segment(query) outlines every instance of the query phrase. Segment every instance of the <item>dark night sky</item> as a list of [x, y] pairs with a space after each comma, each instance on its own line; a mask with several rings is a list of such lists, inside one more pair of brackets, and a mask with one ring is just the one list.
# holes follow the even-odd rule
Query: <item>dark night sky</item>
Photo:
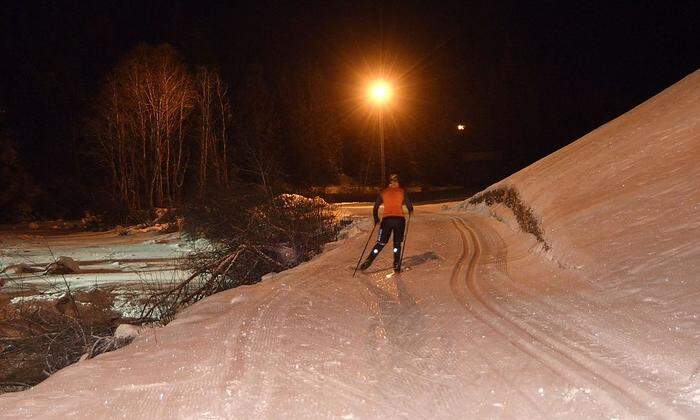
[[404, 105], [407, 117], [395, 135], [405, 139], [460, 120], [469, 123], [472, 141], [506, 152], [507, 165], [502, 168], [503, 176], [555, 150], [627, 110], [698, 68], [700, 47], [698, 2], [667, 1], [589, 2], [544, 1], [428, 2], [251, 2], [245, 5], [221, 2], [144, 1], [122, 2], [12, 2], [4, 5], [1, 24], [3, 59], [0, 104], [26, 163], [39, 177], [56, 176], [67, 163], [57, 159], [66, 144], [82, 141], [75, 131], [102, 79], [118, 59], [139, 43], [171, 42], [191, 65], [218, 66], [234, 89], [252, 61], [270, 70], [282, 65], [292, 68], [311, 65], [324, 67], [326, 74], [336, 75], [339, 99], [351, 94], [359, 69], [373, 66], [381, 55], [386, 66], [403, 75], [408, 99]]

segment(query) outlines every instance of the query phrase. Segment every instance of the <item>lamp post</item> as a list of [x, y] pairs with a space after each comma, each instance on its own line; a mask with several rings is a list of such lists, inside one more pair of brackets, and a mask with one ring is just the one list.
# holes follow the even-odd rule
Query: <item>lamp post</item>
[[386, 181], [385, 155], [384, 142], [383, 114], [381, 107], [379, 110], [379, 118], [378, 116], [379, 124], [380, 147], [381, 175], [379, 186], [381, 187]]
[[368, 94], [370, 101], [374, 104], [377, 109], [378, 115], [380, 150], [381, 173], [380, 186], [382, 186], [386, 180], [385, 150], [384, 145], [383, 110], [385, 106], [391, 98], [393, 92], [390, 84], [384, 80], [380, 79], [375, 81], [369, 86]]

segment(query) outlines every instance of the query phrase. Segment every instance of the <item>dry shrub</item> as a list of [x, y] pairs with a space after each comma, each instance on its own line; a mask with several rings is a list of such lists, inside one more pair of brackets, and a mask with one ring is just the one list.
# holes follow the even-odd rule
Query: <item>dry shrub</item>
[[111, 336], [120, 318], [110, 310], [112, 302], [109, 292], [96, 290], [88, 292], [69, 293], [55, 301], [43, 301], [35, 300], [14, 304], [5, 304], [0, 309], [0, 393], [24, 389], [40, 382], [55, 372], [79, 360], [84, 353], [96, 354], [97, 350], [111, 349], [115, 346], [96, 345], [104, 337]]
[[534, 235], [537, 240], [542, 243], [545, 250], [550, 250], [549, 244], [545, 241], [543, 232], [539, 224], [539, 221], [530, 207], [523, 203], [517, 190], [514, 187], [508, 186], [485, 191], [473, 197], [469, 200], [470, 204], [484, 203], [489, 206], [496, 204], [503, 204], [513, 212], [522, 231]]
[[193, 237], [206, 239], [211, 246], [195, 252], [187, 260], [186, 267], [193, 275], [173, 287], [153, 293], [147, 300], [141, 319], [150, 321], [157, 317], [166, 323], [182, 308], [215, 293], [235, 287], [258, 282], [264, 274], [290, 268], [310, 259], [322, 250], [323, 244], [336, 240], [340, 230], [349, 222], [339, 218], [335, 209], [320, 198], [311, 199], [297, 195], [284, 194], [271, 198], [263, 193], [248, 189], [248, 194], [232, 193], [211, 196], [207, 204], [185, 211], [186, 231]]

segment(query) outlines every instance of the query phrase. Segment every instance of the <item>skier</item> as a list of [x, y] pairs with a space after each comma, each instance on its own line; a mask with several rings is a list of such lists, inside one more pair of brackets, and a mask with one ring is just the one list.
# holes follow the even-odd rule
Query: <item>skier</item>
[[362, 270], [368, 269], [379, 253], [388, 242], [391, 235], [393, 232], [393, 256], [394, 260], [393, 265], [394, 271], [401, 272], [401, 246], [404, 238], [405, 222], [403, 207], [405, 203], [410, 216], [413, 211], [413, 204], [406, 194], [405, 190], [399, 186], [399, 179], [397, 174], [390, 175], [389, 186], [378, 194], [374, 205], [373, 212], [375, 226], [380, 221], [378, 213], [380, 205], [384, 204], [383, 218], [382, 216], [377, 242], [365, 261], [361, 265]]

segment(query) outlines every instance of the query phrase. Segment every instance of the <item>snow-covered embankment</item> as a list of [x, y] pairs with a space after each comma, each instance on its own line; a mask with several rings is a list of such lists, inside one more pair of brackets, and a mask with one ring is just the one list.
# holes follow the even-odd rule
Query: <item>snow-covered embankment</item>
[[[562, 293], [574, 293], [582, 304], [588, 304], [589, 317], [582, 319], [610, 354], [618, 354], [612, 361], [639, 370], [640, 380], [651, 384], [675, 382], [681, 390], [675, 402], [700, 405], [700, 74], [699, 70], [618, 118], [489, 188], [514, 187], [538, 217], [546, 241], [552, 247], [546, 254], [567, 269], [563, 277], [571, 282], [556, 285]], [[529, 274], [526, 264], [518, 275], [524, 278]]]

